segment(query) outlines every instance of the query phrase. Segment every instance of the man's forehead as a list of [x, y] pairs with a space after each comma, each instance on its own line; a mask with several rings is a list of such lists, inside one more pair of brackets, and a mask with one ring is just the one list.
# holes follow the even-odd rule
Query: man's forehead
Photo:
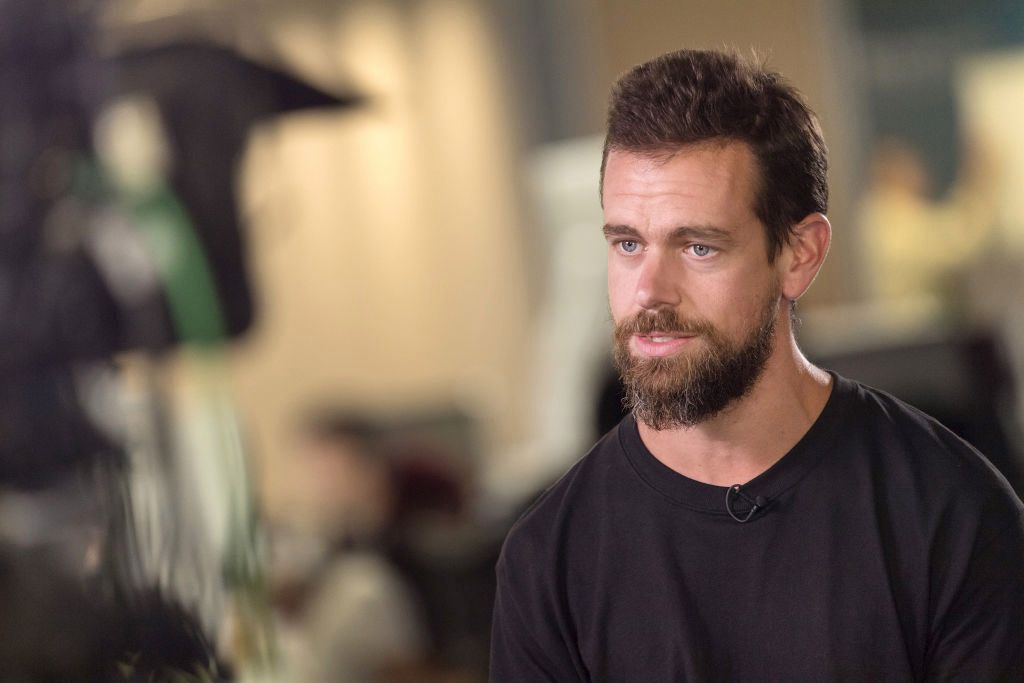
[[700, 152], [720, 152], [731, 149], [744, 150], [752, 154], [750, 145], [744, 141], [728, 137], [716, 137], [683, 144], [670, 144], [655, 147], [639, 149], [620, 147], [614, 147], [609, 148], [608, 158], [630, 156], [648, 160], [654, 165], [665, 164], [678, 156]]
[[740, 141], [716, 139], [669, 149], [640, 151], [621, 149], [610, 149], [606, 163], [601, 203], [613, 197], [637, 197], [679, 194], [724, 195], [734, 198], [738, 194], [746, 199], [745, 204], [752, 209], [758, 169], [757, 162], [749, 145]]

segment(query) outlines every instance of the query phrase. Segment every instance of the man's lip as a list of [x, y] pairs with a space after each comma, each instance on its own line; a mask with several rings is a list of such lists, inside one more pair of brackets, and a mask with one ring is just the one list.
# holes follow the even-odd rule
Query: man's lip
[[632, 343], [633, 350], [645, 356], [656, 357], [672, 356], [693, 339], [694, 335], [675, 333], [669, 333], [656, 331], [648, 334], [633, 334]]
[[640, 336], [648, 338], [663, 337], [679, 338], [684, 337], [691, 337], [695, 335], [678, 332], [666, 332], [658, 330], [646, 333], [637, 333], [636, 336]]

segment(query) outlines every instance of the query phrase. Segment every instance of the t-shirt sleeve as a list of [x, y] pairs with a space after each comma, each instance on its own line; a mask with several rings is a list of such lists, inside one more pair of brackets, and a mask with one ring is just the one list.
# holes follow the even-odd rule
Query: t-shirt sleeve
[[990, 537], [975, 550], [963, 579], [957, 588], [955, 597], [934, 630], [927, 658], [927, 681], [1024, 681], [1024, 518], [1018, 513], [1014, 520]]
[[493, 616], [489, 679], [491, 683], [569, 683], [582, 680], [575, 669], [567, 648], [554, 620], [543, 616], [545, 609], [539, 604], [543, 599], [538, 591], [527, 589], [528, 582], [510, 568], [506, 555], [508, 549], [507, 545], [497, 566], [497, 589]]

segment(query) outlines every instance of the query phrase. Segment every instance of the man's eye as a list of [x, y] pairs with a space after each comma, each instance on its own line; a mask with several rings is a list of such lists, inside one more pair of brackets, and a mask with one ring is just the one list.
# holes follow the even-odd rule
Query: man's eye
[[638, 250], [639, 246], [638, 242], [629, 240], [624, 240], [619, 242], [619, 248], [625, 253], [630, 254], [634, 253]]
[[714, 252], [713, 248], [705, 245], [697, 244], [690, 246], [691, 250], [694, 255], [700, 257], [704, 257], [708, 256]]

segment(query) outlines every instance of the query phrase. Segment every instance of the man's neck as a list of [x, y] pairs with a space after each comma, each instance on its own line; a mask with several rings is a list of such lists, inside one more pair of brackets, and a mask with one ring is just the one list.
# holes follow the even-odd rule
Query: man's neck
[[747, 482], [774, 465], [800, 440], [820, 414], [831, 392], [831, 376], [807, 361], [790, 335], [785, 335], [786, 343], [781, 340], [759, 379], [749, 393], [709, 420], [690, 428], [655, 430], [642, 422], [638, 424], [641, 438], [653, 455], [664, 464], [680, 474], [700, 482], [723, 486]]

